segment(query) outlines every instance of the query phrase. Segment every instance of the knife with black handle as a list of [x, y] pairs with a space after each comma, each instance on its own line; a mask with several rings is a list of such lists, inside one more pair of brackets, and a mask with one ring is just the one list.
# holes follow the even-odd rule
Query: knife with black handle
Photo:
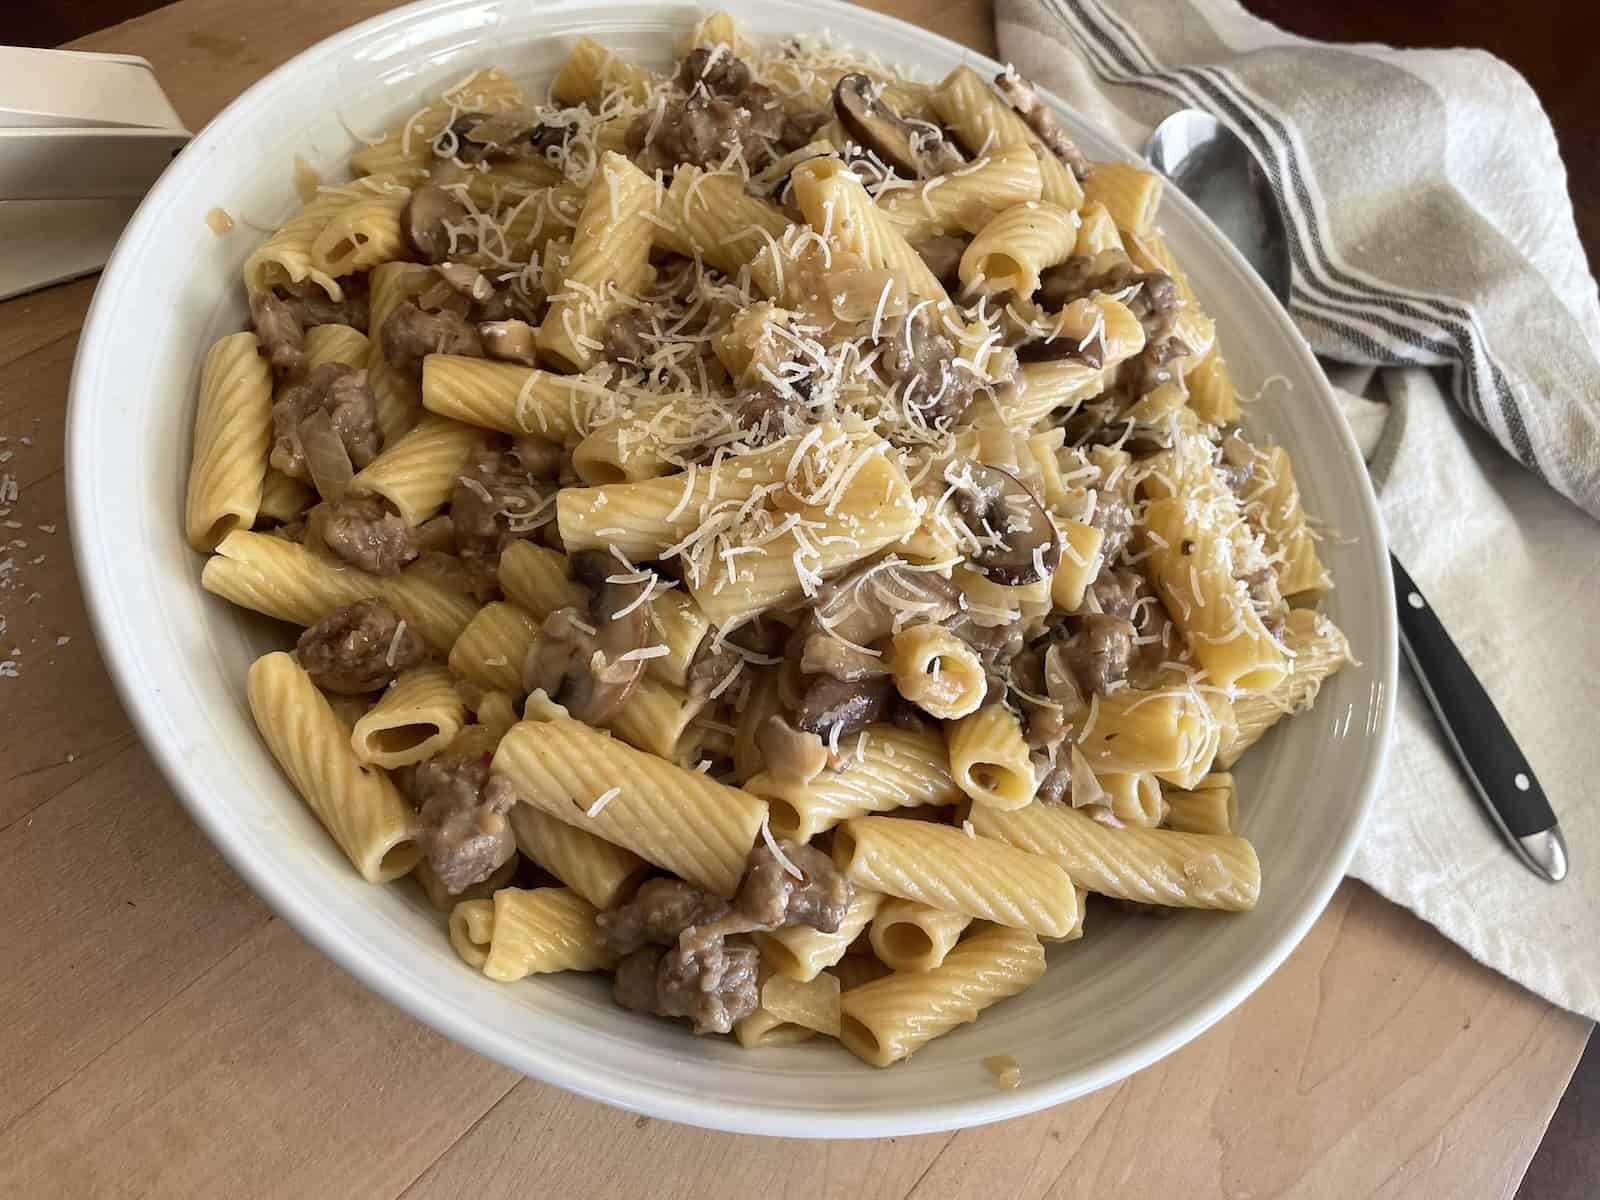
[[1567, 847], [1555, 816], [1533, 772], [1494, 705], [1427, 602], [1400, 563], [1391, 555], [1401, 648], [1474, 791], [1514, 852], [1535, 872], [1553, 883], [1566, 877], [1568, 866]]

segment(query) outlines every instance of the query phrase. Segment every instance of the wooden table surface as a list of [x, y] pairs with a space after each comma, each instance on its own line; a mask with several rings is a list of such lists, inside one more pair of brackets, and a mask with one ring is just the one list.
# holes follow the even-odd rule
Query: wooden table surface
[[[870, 1142], [798, 1144], [698, 1131], [605, 1108], [526, 1079], [455, 1045], [368, 993], [276, 919], [228, 869], [171, 795], [117, 705], [85, 619], [65, 529], [61, 441], [68, 374], [93, 280], [0, 304], [0, 471], [16, 476], [21, 496], [3, 520], [13, 569], [0, 572], [0, 658], [16, 647], [17, 678], [0, 677], [0, 907], [8, 928], [0, 952], [0, 1196], [193, 1195], [770, 1197], [879, 1196], [1376, 1196], [1501, 1197], [1513, 1195], [1591, 1028], [1479, 966], [1421, 922], [1348, 881], [1300, 948], [1252, 1000], [1184, 1050], [1117, 1086], [1033, 1117], [964, 1132]], [[183, 117], [196, 129], [249, 83], [302, 47], [389, 5], [377, 0], [185, 0], [78, 42], [78, 47], [147, 56]], [[872, 5], [992, 52], [991, 16], [982, 0], [878, 0]]]

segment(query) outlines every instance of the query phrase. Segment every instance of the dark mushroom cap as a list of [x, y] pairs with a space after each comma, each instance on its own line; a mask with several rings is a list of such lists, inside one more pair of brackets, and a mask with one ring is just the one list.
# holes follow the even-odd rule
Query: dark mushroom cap
[[576, 719], [599, 725], [612, 718], [637, 687], [647, 664], [641, 659], [627, 659], [625, 655], [648, 646], [651, 635], [649, 605], [638, 601], [645, 585], [608, 583], [607, 576], [617, 572], [617, 564], [604, 553], [589, 551], [573, 556], [572, 575], [591, 588], [588, 609], [560, 608], [545, 619], [524, 663], [524, 685], [531, 691], [541, 688]]
[[879, 88], [866, 74], [852, 73], [840, 78], [834, 90], [834, 106], [840, 122], [849, 134], [898, 174], [913, 178], [921, 176], [925, 166], [931, 174], [955, 169], [964, 161], [959, 153], [936, 129], [907, 121], [882, 101]]
[[981, 546], [968, 560], [969, 564], [996, 584], [1016, 587], [1033, 583], [1056, 570], [1061, 554], [1061, 538], [1037, 496], [1016, 476], [1005, 469], [969, 462], [962, 483], [955, 492], [955, 502]]
[[465, 206], [447, 190], [434, 184], [424, 184], [413, 190], [404, 210], [403, 223], [407, 239], [413, 249], [425, 262], [437, 264], [447, 261], [452, 249], [452, 239], [446, 225], [464, 223], [470, 214]]
[[830, 737], [835, 726], [839, 727], [838, 736], [843, 737], [866, 727], [882, 717], [894, 688], [892, 678], [885, 676], [846, 681], [825, 674], [807, 677], [808, 683], [795, 716], [795, 726], [802, 731], [816, 734], [825, 739]]

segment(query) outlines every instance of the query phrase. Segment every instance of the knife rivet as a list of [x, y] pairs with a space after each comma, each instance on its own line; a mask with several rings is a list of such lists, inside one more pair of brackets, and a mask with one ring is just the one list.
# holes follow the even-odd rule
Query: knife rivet
[[1418, 592], [1412, 591], [1407, 598], [1409, 603], [1412, 608], [1420, 610], [1425, 607], [1425, 602], [1422, 596]]
[[1514, 777], [1513, 781], [1516, 788], [1521, 791], [1528, 791], [1531, 785], [1529, 777], [1524, 773], [1519, 772]]

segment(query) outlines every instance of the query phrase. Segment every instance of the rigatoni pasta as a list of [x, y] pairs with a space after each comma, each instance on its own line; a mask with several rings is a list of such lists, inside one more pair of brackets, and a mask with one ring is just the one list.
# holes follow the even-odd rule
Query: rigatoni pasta
[[763, 48], [719, 12], [685, 29], [674, 68], [660, 73], [580, 38], [547, 90], [488, 67], [461, 78], [351, 157], [351, 179], [321, 185], [244, 262], [253, 331], [226, 335], [204, 358], [183, 527], [210, 593], [299, 629], [294, 651], [261, 656], [246, 689], [265, 746], [356, 870], [373, 883], [412, 873], [464, 964], [498, 984], [559, 971], [604, 971], [617, 1004], [764, 1048], [843, 1049], [885, 1067], [1030, 985], [1082, 936], [1088, 894], [1171, 907], [1250, 909], [1262, 882], [1230, 766], [1280, 718], [1307, 706], [1350, 649], [1317, 606], [1331, 585], [1287, 452], [1248, 437], [1217, 331], [1159, 229], [1160, 179], [1131, 164], [1090, 160], [1026, 80], [959, 69], [930, 87], [807, 37]]

